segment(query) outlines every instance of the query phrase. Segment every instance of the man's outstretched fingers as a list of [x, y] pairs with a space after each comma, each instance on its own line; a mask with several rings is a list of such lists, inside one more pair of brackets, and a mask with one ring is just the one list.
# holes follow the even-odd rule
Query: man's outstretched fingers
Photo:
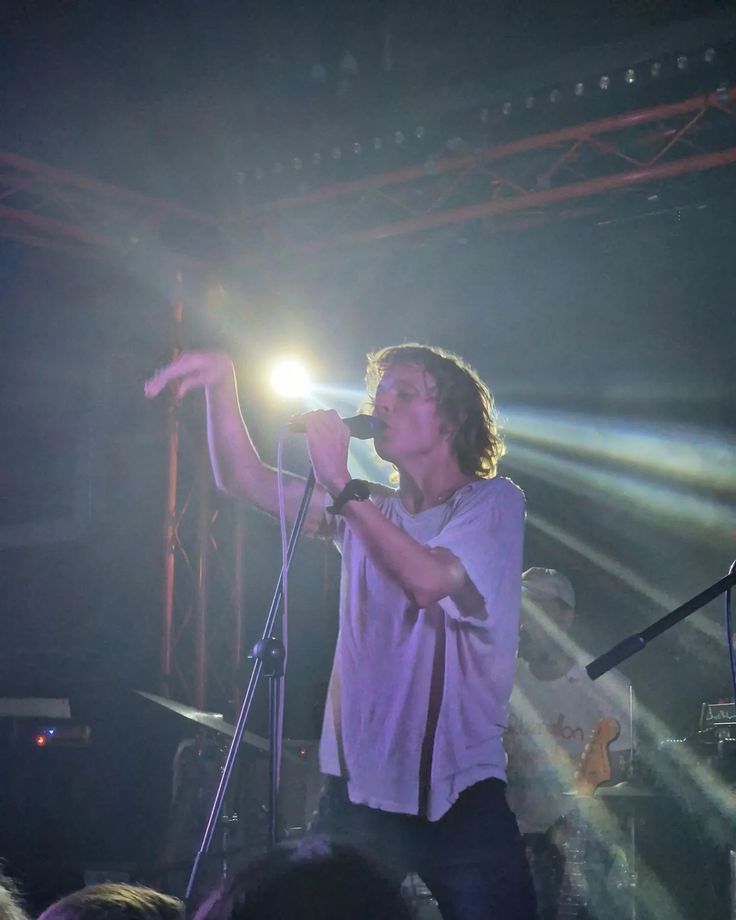
[[[144, 391], [147, 398], [152, 399], [158, 396], [167, 385], [180, 381], [185, 382], [189, 376], [199, 377], [201, 360], [199, 355], [195, 352], [184, 352], [169, 364], [159, 369], [145, 382]], [[180, 392], [181, 382], [177, 388], [177, 396], [184, 395]], [[194, 385], [193, 383], [187, 386], [184, 393]]]

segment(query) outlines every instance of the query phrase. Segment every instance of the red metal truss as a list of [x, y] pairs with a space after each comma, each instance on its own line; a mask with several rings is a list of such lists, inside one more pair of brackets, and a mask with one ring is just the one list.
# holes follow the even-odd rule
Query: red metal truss
[[[280, 250], [305, 253], [480, 220], [495, 229], [531, 224], [547, 217], [577, 215], [580, 206], [601, 207], [613, 194], [736, 163], [736, 88], [675, 103], [652, 107], [517, 140], [472, 153], [427, 162], [391, 172], [325, 187], [304, 195], [285, 198], [246, 213], [223, 228], [230, 240], [232, 261], [254, 261]], [[165, 222], [186, 220], [217, 230], [215, 217], [8, 153], [0, 152], [0, 235], [82, 257], [98, 258], [109, 252], [127, 253], [155, 238]]]
[[183, 220], [215, 228], [215, 219], [199, 212], [90, 178], [82, 176], [7, 152], [0, 152], [0, 236], [83, 258], [100, 258], [111, 253], [126, 254], [155, 237], [165, 222], [171, 220]]
[[[243, 548], [245, 537], [243, 509], [238, 507], [223, 512], [213, 507], [207, 452], [200, 417], [195, 422], [196, 433], [190, 436], [188, 426], [182, 431], [180, 414], [171, 402], [168, 410], [176, 413], [177, 438], [168, 446], [176, 452], [175, 468], [168, 482], [178, 487], [178, 494], [171, 495], [166, 517], [161, 642], [161, 693], [205, 710], [216, 702], [219, 707], [236, 699], [243, 657]], [[187, 470], [183, 483], [177, 474], [182, 466]]]
[[[167, 455], [167, 480], [163, 532], [160, 659], [160, 693], [205, 710], [215, 701], [222, 707], [223, 701], [237, 702], [243, 653], [243, 549], [245, 538], [242, 508], [236, 508], [232, 515], [222, 515], [213, 506], [207, 447], [202, 418], [194, 418], [193, 432], [187, 416], [172, 393], [168, 392], [162, 397], [165, 401]], [[171, 357], [175, 358], [181, 350], [184, 309], [184, 276], [177, 271], [173, 311]]]
[[[182, 273], [185, 266], [198, 271], [208, 266], [207, 260], [167, 250], [159, 235], [167, 222], [201, 225], [207, 231], [217, 232], [217, 220], [199, 212], [8, 153], [0, 152], [0, 233], [3, 237], [85, 259], [127, 258], [137, 251], [168, 256], [157, 264], [175, 276], [174, 328], [178, 339], [183, 317]], [[214, 558], [218, 565], [218, 576], [224, 569], [215, 540], [214, 518], [209, 511], [209, 475], [198, 467], [190, 477], [193, 484], [182, 492], [179, 474], [179, 408], [171, 401], [167, 408], [167, 457], [168, 477], [164, 523], [160, 688], [163, 693], [205, 708], [210, 674], [222, 675], [219, 697], [231, 698], [237, 692], [235, 686], [221, 686], [236, 673], [239, 663], [242, 607], [240, 555], [233, 562], [235, 589], [218, 593], [219, 617], [208, 617], [209, 590], [216, 590], [208, 576], [208, 563]], [[224, 670], [221, 658], [211, 667], [215, 644], [226, 647], [233, 661]], [[242, 546], [242, 532], [235, 525], [236, 546]], [[229, 642], [221, 640], [224, 629], [230, 632]], [[178, 342], [173, 342], [172, 357], [178, 353]]]
[[642, 186], [654, 185], [682, 176], [736, 163], [736, 88], [671, 104], [661, 105], [525, 138], [482, 150], [339, 184], [279, 200], [249, 212], [229, 231], [234, 239], [247, 239], [246, 262], [276, 251], [306, 253], [481, 220], [494, 229], [525, 226], [543, 219], [577, 216], [584, 201], [586, 211], [600, 207], [603, 198]]

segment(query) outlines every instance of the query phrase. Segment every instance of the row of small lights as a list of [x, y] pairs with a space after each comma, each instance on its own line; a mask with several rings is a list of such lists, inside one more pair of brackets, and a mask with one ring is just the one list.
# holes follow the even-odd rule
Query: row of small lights
[[[330, 158], [335, 161], [340, 161], [344, 153], [340, 146], [335, 146], [328, 157], [324, 157], [319, 151], [311, 155], [311, 165], [318, 166], [326, 159]], [[403, 131], [395, 131], [391, 139], [396, 146], [401, 147], [406, 142], [407, 137]], [[369, 146], [375, 151], [381, 151], [384, 146], [384, 139], [376, 135]], [[305, 164], [304, 159], [295, 156], [291, 164], [294, 170], [298, 171], [302, 170]], [[353, 154], [358, 156], [362, 154], [365, 148], [360, 142], [356, 141], [352, 145], [351, 149]], [[412, 134], [414, 138], [421, 141], [425, 135], [425, 129], [421, 126], [417, 126]], [[279, 174], [284, 171], [284, 165], [280, 162], [276, 162], [272, 168], [272, 173]], [[254, 175], [257, 180], [264, 179], [265, 171], [259, 167], [254, 170]]]
[[[336, 145], [328, 156], [316, 151], [308, 160], [314, 168], [320, 165], [326, 158], [337, 162], [343, 158], [343, 149]], [[594, 86], [604, 92], [610, 89], [613, 81], [609, 75], [602, 75]], [[402, 131], [395, 131], [388, 143], [392, 141], [395, 146], [401, 147], [407, 142], [407, 135]], [[623, 74], [624, 84], [633, 85], [636, 81], [638, 72], [633, 68], [628, 68]], [[682, 72], [688, 69], [690, 61], [686, 55], [681, 55], [676, 58], [676, 69]], [[649, 67], [649, 75], [655, 79], [661, 75], [663, 67], [662, 63], [654, 61]], [[384, 148], [384, 139], [376, 135], [367, 147], [377, 152]], [[562, 92], [558, 89], [552, 89], [547, 97], [549, 102], [556, 105], [562, 98]], [[585, 83], [576, 81], [572, 91], [574, 96], [579, 97], [585, 95]], [[290, 164], [295, 171], [302, 171], [306, 162], [300, 157], [294, 157]], [[360, 156], [366, 148], [361, 142], [355, 141], [350, 149], [353, 155]], [[704, 53], [703, 58], [706, 63], [712, 63], [716, 56], [715, 48], [707, 48]], [[534, 108], [537, 102], [535, 95], [528, 95], [524, 102], [524, 108], [529, 110]], [[505, 117], [511, 115], [513, 108], [512, 101], [505, 101], [500, 110]], [[413, 138], [420, 141], [425, 137], [425, 127], [419, 126], [414, 129]], [[271, 169], [272, 174], [278, 175], [284, 172], [284, 163], [276, 162]], [[260, 182], [265, 176], [265, 170], [259, 167], [254, 170], [254, 178]], [[487, 122], [490, 116], [490, 110], [485, 108], [480, 111], [480, 122]], [[241, 172], [240, 177], [245, 178]]]
[[[597, 88], [604, 92], [610, 89], [612, 85], [612, 78], [607, 75], [602, 75], [597, 82]], [[636, 81], [637, 76], [635, 68], [628, 68], [623, 75], [623, 79], [626, 84], [633, 85]], [[688, 69], [690, 59], [685, 55], [679, 55], [676, 60], [676, 68], [682, 72]], [[655, 79], [661, 75], [663, 65], [656, 61], [651, 63], [649, 70], [650, 76]], [[708, 48], [704, 53], [703, 58], [706, 63], [713, 63], [716, 53], [715, 48]], [[559, 89], [553, 89], [549, 94], [549, 101], [554, 104], [561, 100], [562, 94]], [[585, 94], [585, 85], [581, 82], [576, 82], [573, 88], [573, 94], [579, 97]], [[510, 115], [513, 107], [511, 101], [505, 101], [501, 108], [502, 115]], [[525, 101], [525, 109], [532, 109], [535, 105], [536, 100], [533, 95], [528, 95]], [[481, 121], [486, 121], [489, 116], [489, 110], [484, 108], [481, 112]]]

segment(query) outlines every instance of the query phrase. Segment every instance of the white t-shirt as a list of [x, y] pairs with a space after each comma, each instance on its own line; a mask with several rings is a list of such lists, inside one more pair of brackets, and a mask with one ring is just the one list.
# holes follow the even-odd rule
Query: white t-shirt
[[572, 791], [575, 774], [584, 750], [598, 721], [605, 717], [616, 718], [620, 724], [620, 735], [609, 747], [612, 752], [631, 748], [629, 705], [630, 684], [619, 674], [612, 671], [595, 681], [590, 680], [582, 664], [576, 664], [562, 677], [552, 680], [539, 680], [533, 676], [526, 661], [520, 659], [510, 704], [509, 727], [504, 739], [508, 754], [508, 778], [507, 797], [523, 833], [544, 832], [559, 818], [568, 813], [574, 805], [574, 798], [563, 793]]
[[331, 533], [342, 554], [340, 625], [326, 706], [320, 749], [321, 772], [346, 778], [350, 801], [379, 809], [440, 819], [466, 787], [488, 777], [506, 778], [502, 736], [506, 723], [506, 707], [513, 683], [518, 634], [524, 519], [524, 495], [509, 479], [497, 478], [469, 483], [441, 505], [413, 514], [403, 508], [397, 492], [378, 486], [370, 499], [390, 521], [427, 547], [445, 547], [458, 557], [482, 598], [474, 610], [462, 610], [448, 597], [424, 609], [409, 600], [401, 588], [376, 568], [342, 516], [330, 517]]

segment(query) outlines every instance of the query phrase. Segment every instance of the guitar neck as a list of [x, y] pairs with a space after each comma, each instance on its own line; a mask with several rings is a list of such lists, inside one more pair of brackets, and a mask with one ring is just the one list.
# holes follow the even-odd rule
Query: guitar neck
[[606, 718], [598, 721], [583, 752], [574, 785], [574, 792], [577, 797], [577, 803], [572, 815], [567, 819], [568, 831], [563, 847], [565, 859], [564, 874], [558, 900], [556, 920], [578, 920], [582, 909], [586, 907], [589, 899], [589, 889], [585, 871], [585, 864], [590, 832], [590, 822], [584, 812], [586, 803], [590, 802], [598, 786], [612, 777], [608, 749], [610, 743], [619, 735], [620, 725], [615, 719]]

